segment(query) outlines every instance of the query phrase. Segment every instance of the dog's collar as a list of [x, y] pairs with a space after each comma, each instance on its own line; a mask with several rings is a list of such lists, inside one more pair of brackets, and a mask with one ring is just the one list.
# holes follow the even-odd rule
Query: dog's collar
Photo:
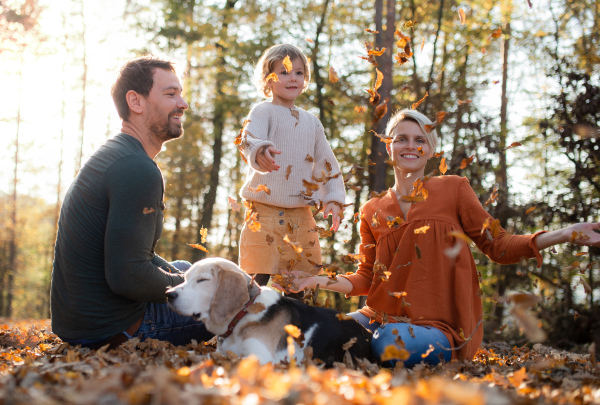
[[244, 305], [242, 309], [240, 310], [229, 324], [226, 332], [218, 337], [220, 341], [224, 340], [232, 334], [234, 329], [241, 319], [248, 314], [248, 309], [254, 302], [256, 298], [260, 295], [261, 291], [260, 286], [253, 280], [248, 286], [248, 290], [250, 298]]

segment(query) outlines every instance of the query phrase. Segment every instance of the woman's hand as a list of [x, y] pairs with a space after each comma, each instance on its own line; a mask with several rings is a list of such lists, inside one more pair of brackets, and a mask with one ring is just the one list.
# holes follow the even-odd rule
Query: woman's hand
[[263, 148], [257, 153], [256, 158], [256, 163], [262, 170], [270, 173], [274, 170], [276, 171], [281, 167], [276, 164], [274, 159], [272, 155], [277, 154], [281, 154], [281, 151], [276, 150], [274, 147], [270, 146], [267, 148]]
[[581, 245], [600, 247], [600, 223], [577, 223], [579, 224], [574, 224], [564, 229], [569, 242]]
[[340, 216], [341, 208], [337, 203], [333, 202], [329, 202], [324, 208], [323, 213], [324, 218], [326, 218], [330, 215], [332, 215], [332, 227], [329, 229], [337, 233], [341, 220], [342, 216]]
[[581, 245], [600, 247], [600, 223], [577, 223], [562, 229], [540, 234], [536, 238], [537, 247], [541, 250], [554, 245], [568, 242]]

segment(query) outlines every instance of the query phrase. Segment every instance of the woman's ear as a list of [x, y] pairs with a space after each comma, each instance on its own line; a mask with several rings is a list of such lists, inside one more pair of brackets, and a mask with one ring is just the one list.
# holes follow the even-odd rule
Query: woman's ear
[[142, 112], [143, 108], [144, 99], [143, 98], [140, 94], [132, 90], [129, 90], [126, 94], [126, 99], [129, 107], [131, 111], [138, 113], [138, 114]]

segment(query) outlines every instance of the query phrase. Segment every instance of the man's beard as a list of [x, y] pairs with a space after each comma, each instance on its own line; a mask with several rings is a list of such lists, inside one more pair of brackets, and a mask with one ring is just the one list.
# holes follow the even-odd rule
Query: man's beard
[[155, 123], [151, 125], [149, 129], [151, 133], [155, 138], [157, 140], [162, 143], [181, 137], [183, 134], [183, 129], [182, 124], [172, 124], [170, 121], [171, 116], [175, 114], [182, 114], [184, 111], [176, 109], [171, 112], [168, 116], [166, 122], [162, 124]]

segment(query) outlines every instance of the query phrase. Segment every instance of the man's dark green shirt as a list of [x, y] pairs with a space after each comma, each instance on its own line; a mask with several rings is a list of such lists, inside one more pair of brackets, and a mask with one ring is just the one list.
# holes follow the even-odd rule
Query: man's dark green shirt
[[109, 140], [93, 154], [81, 169], [67, 192], [61, 209], [52, 274], [51, 301], [52, 330], [60, 337], [72, 339], [93, 339], [113, 336], [127, 329], [142, 317], [147, 302], [165, 302], [166, 287], [180, 284], [184, 277], [153, 251], [162, 232], [164, 184], [162, 174], [155, 162], [147, 155], [140, 142], [132, 136], [122, 133]]

